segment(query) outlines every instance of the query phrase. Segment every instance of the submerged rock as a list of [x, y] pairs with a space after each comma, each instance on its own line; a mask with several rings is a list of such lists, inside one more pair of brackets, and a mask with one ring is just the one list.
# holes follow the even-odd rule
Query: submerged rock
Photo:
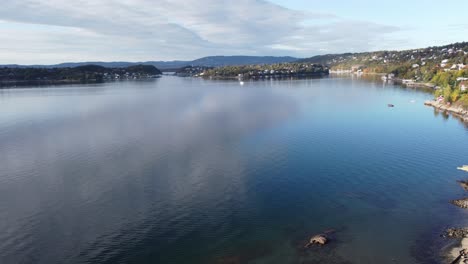
[[468, 181], [458, 181], [459, 185], [466, 191], [468, 191]]
[[468, 238], [468, 227], [464, 227], [466, 228], [448, 228], [444, 233], [442, 236], [444, 237], [453, 238]]
[[464, 198], [462, 199], [452, 200], [451, 203], [459, 207], [466, 209], [468, 209], [468, 198]]
[[323, 234], [318, 234], [320, 235], [316, 235], [311, 238], [310, 238], [309, 242], [305, 245], [306, 248], [314, 244], [325, 245], [328, 241], [327, 237]]

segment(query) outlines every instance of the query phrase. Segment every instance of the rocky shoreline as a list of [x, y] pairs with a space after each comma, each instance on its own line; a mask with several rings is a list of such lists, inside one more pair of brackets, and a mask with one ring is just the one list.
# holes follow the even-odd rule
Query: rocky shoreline
[[464, 122], [468, 122], [468, 110], [464, 109], [461, 107], [454, 106], [452, 105], [448, 105], [444, 103], [433, 100], [429, 100], [424, 102], [425, 105], [434, 107], [435, 108], [440, 111], [447, 112], [460, 119]]
[[[451, 264], [468, 263], [468, 227], [464, 227], [460, 228], [448, 228], [441, 237], [455, 239], [460, 239], [460, 244], [450, 249], [447, 256]], [[450, 201], [454, 205], [464, 209], [468, 209], [468, 197], [454, 200]], [[457, 182], [465, 192], [468, 191], [468, 181], [462, 180]]]

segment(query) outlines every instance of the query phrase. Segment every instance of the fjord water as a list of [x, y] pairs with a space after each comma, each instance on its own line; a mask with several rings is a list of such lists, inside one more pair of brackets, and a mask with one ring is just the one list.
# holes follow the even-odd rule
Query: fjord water
[[[423, 105], [423, 101], [432, 97], [430, 93], [354, 78], [336, 78], [247, 82], [242, 86], [233, 81], [216, 81], [166, 76], [153, 81], [120, 82], [101, 84], [0, 90], [0, 263], [339, 263], [438, 263], [439, 233], [448, 225], [465, 224], [466, 212], [450, 205], [448, 201], [465, 195], [455, 182], [467, 175], [455, 167], [468, 163], [468, 128], [457, 120], [437, 113]], [[336, 229], [332, 240], [326, 247], [303, 250], [307, 238], [328, 229]], [[386, 107], [389, 102], [395, 104], [395, 108]]]

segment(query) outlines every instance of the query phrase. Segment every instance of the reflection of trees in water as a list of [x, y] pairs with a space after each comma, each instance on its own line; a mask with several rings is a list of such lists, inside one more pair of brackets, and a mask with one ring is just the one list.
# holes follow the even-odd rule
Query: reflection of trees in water
[[443, 110], [440, 110], [436, 108], [434, 108], [433, 111], [434, 117], [438, 118], [439, 117], [441, 116], [445, 121], [449, 120], [451, 117], [456, 120], [462, 125], [466, 128], [468, 129], [468, 122], [463, 119], [463, 117], [461, 117], [456, 114], [452, 114], [447, 111]]

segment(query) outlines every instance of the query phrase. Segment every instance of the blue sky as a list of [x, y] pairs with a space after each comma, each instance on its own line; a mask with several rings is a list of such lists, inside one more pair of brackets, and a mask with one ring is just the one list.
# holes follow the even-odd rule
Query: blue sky
[[399, 38], [403, 39], [400, 45], [395, 46], [395, 49], [410, 48], [416, 48], [437, 45], [442, 45], [455, 42], [468, 41], [468, 1], [460, 0], [449, 0], [443, 1], [425, 0], [396, 0], [388, 1], [354, 0], [349, 1], [337, 0], [333, 1], [299, 0], [273, 0], [274, 3], [293, 9], [299, 9], [311, 11], [318, 10], [322, 12], [327, 12], [344, 18], [370, 21], [384, 25], [391, 25], [400, 27], [401, 31], [394, 35], [395, 39]]
[[234, 1], [212, 0], [108, 0], [82, 1], [54, 0], [3, 0], [0, 12], [0, 64], [46, 64], [73, 61], [136, 61], [159, 60], [187, 60], [212, 55], [287, 55], [301, 57], [308, 57], [319, 54], [367, 51], [387, 49], [407, 49], [446, 44], [468, 40], [468, 0], [431, 1], [413, 0], [374, 1], [366, 0], [349, 1], [283, 0], [240, 0]]

